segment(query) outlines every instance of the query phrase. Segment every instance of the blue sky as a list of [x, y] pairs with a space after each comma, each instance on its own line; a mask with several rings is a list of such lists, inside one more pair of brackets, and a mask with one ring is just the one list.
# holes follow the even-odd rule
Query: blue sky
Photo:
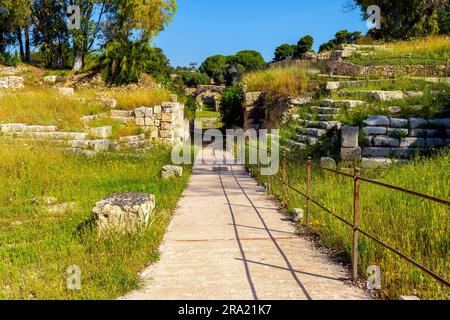
[[314, 48], [317, 49], [323, 43], [331, 39], [337, 31], [344, 29], [366, 33], [367, 29], [365, 22], [361, 21], [360, 9], [355, 10], [349, 13], [344, 11], [344, 4], [349, 0], [177, 0], [178, 6], [178, 11], [173, 22], [155, 39], [155, 44], [163, 49], [173, 66], [185, 66], [192, 62], [200, 63], [209, 56], [216, 54], [233, 54], [241, 50], [252, 49], [260, 51], [268, 62], [272, 59], [275, 48], [282, 43], [296, 43], [298, 39], [307, 34], [313, 35], [315, 41]]

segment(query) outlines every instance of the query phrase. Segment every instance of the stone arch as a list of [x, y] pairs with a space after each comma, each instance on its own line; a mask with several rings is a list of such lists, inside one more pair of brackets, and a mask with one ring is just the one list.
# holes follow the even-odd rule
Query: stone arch
[[196, 90], [194, 91], [192, 95], [196, 98], [198, 104], [205, 104], [214, 105], [214, 106], [217, 112], [219, 109], [219, 102], [223, 92], [224, 91], [226, 87], [225, 86], [207, 85], [201, 85], [203, 86], [198, 86]]

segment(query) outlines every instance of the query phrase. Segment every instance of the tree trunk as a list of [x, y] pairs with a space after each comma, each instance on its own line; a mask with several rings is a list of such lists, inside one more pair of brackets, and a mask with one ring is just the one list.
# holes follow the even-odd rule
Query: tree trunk
[[22, 31], [20, 27], [18, 27], [17, 30], [17, 37], [19, 44], [20, 56], [22, 61], [26, 60], [25, 59], [24, 49], [22, 35]]
[[26, 25], [24, 30], [25, 36], [25, 62], [29, 64], [31, 63], [31, 59], [30, 42], [29, 31], [29, 27], [30, 26]]
[[74, 56], [73, 69], [75, 71], [79, 71], [82, 69], [83, 65], [83, 55], [81, 51], [76, 49], [75, 52]]

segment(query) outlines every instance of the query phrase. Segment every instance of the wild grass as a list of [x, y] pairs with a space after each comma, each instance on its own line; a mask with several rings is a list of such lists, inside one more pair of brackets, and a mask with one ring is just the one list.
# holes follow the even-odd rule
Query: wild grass
[[143, 106], [149, 107], [159, 105], [165, 101], [170, 101], [171, 92], [163, 88], [158, 88], [156, 87], [151, 89], [147, 88], [123, 89], [124, 88], [103, 90], [83, 89], [79, 91], [79, 96], [86, 97], [99, 97], [112, 98], [117, 100], [117, 109], [129, 110]]
[[97, 114], [107, 111], [106, 107], [94, 101], [81, 102], [70, 97], [59, 95], [53, 89], [27, 88], [0, 95], [0, 123], [24, 123], [36, 125], [58, 125], [58, 130], [67, 131], [80, 131], [83, 127], [80, 121], [81, 116]]
[[215, 107], [204, 104], [202, 110], [200, 110], [195, 112], [195, 118], [218, 118], [220, 117], [220, 113], [216, 111]]
[[[0, 145], [0, 178], [3, 186], [0, 190], [0, 299], [110, 299], [115, 298], [137, 287], [139, 283], [138, 273], [147, 265], [158, 260], [158, 247], [177, 201], [186, 184], [189, 174], [189, 168], [185, 168], [183, 178], [174, 180], [163, 180], [159, 176], [161, 166], [170, 163], [170, 149], [161, 146], [138, 158], [111, 156], [98, 156], [90, 159], [73, 155], [66, 155], [55, 149], [24, 147], [20, 145]], [[111, 237], [103, 240], [98, 238], [95, 230], [88, 227], [92, 208], [103, 196], [114, 193], [131, 191], [154, 194], [157, 202], [157, 217], [148, 228], [136, 235]], [[81, 270], [81, 290], [68, 290], [66, 284], [66, 270], [69, 265], [78, 265]], [[76, 206], [66, 212], [50, 212], [42, 201], [42, 197], [56, 197], [59, 203], [76, 202]]]
[[242, 81], [247, 87], [247, 92], [256, 91], [262, 91], [281, 96], [297, 96], [306, 90], [308, 83], [308, 77], [304, 69], [293, 66], [295, 67], [281, 68], [273, 68], [252, 72], [245, 75]]
[[[409, 256], [446, 279], [450, 280], [450, 220], [448, 207], [393, 190], [362, 182], [361, 189], [361, 228]], [[367, 266], [376, 265], [381, 266], [382, 276], [382, 288], [379, 293], [384, 299], [398, 299], [400, 295], [416, 295], [422, 299], [450, 299], [450, 290], [417, 268], [412, 266], [395, 255], [362, 235], [359, 237], [359, 274], [365, 279]], [[372, 171], [363, 171], [362, 175], [367, 177], [441, 198], [449, 199], [450, 181], [450, 150], [428, 159], [416, 159], [407, 165], [398, 166]], [[347, 221], [353, 222], [353, 179], [314, 169], [312, 173], [312, 197]], [[312, 203], [311, 208], [311, 226], [320, 237], [323, 244], [339, 252], [350, 261], [352, 249], [352, 229], [347, 226]], [[288, 160], [287, 171], [289, 184], [302, 191], [306, 191], [306, 168], [296, 163]], [[305, 208], [306, 200], [288, 188], [287, 193], [288, 209]], [[281, 198], [281, 185], [272, 178], [272, 192]]]
[[143, 133], [144, 133], [143, 128], [138, 126], [133, 123], [129, 123], [125, 124], [113, 119], [109, 118], [101, 118], [90, 121], [87, 126], [94, 127], [111, 126], [112, 130], [111, 139], [116, 140], [121, 137], [137, 135]]
[[[445, 65], [445, 60], [450, 58], [450, 37], [446, 36], [430, 36], [426, 38], [419, 38], [408, 41], [400, 41], [387, 43], [385, 49], [376, 49], [370, 56], [364, 57], [356, 54], [349, 59], [356, 63], [361, 63], [365, 61], [371, 61], [371, 64], [381, 65], [418, 64], [438, 64]], [[440, 61], [432, 61], [436, 59]]]

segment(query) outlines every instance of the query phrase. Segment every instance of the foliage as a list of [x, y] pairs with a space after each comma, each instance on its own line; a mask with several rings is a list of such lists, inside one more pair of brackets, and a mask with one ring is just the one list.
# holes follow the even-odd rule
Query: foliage
[[304, 92], [308, 83], [308, 79], [304, 69], [297, 67], [292, 67], [288, 68], [273, 68], [249, 73], [244, 76], [242, 81], [247, 87], [247, 91], [262, 91], [281, 96], [297, 96], [301, 93]]
[[278, 61], [287, 60], [293, 58], [296, 47], [296, 45], [284, 44], [283, 44], [276, 48], [274, 55], [275, 55], [274, 60], [274, 61]]
[[242, 127], [244, 119], [244, 110], [243, 108], [244, 94], [243, 90], [239, 87], [229, 87], [223, 92], [221, 101], [220, 112], [221, 121], [226, 128]]
[[11, 54], [7, 52], [2, 54], [0, 52], [0, 63], [9, 67], [13, 67], [17, 66], [20, 62], [20, 58], [17, 52], [17, 50], [14, 55]]
[[241, 66], [244, 72], [246, 72], [260, 69], [265, 66], [265, 62], [262, 56], [258, 51], [252, 50], [246, 50], [235, 53], [236, 55], [228, 57], [228, 61], [227, 61], [229, 65], [236, 65]]
[[193, 71], [190, 69], [177, 68], [177, 75], [180, 77], [183, 84], [189, 87], [196, 87], [200, 85], [207, 85], [211, 83], [211, 79], [206, 73], [195, 71]]
[[351, 44], [356, 43], [360, 38], [361, 40], [361, 32], [350, 32], [347, 30], [341, 30], [336, 33], [334, 38], [332, 39], [328, 42], [321, 45], [319, 49], [319, 52], [336, 50], [335, 49], [341, 44]]
[[441, 8], [438, 12], [438, 19], [439, 33], [442, 35], [450, 35], [450, 4], [446, 6]]
[[382, 38], [386, 40], [399, 39], [407, 39], [413, 37], [423, 36], [437, 34], [439, 31], [439, 21], [438, 10], [448, 5], [448, 0], [437, 0], [433, 1], [427, 0], [413, 0], [401, 1], [379, 0], [354, 0], [356, 5], [360, 7], [363, 14], [363, 19], [367, 18], [366, 9], [371, 5], [378, 5], [381, 10], [381, 20], [382, 28], [379, 30], [372, 30], [372, 34], [377, 38]]
[[222, 55], [215, 55], [207, 58], [200, 66], [199, 71], [206, 74], [216, 82], [214, 83], [221, 84], [225, 83], [225, 75], [227, 64], [227, 57]]
[[168, 78], [172, 70], [169, 59], [166, 56], [161, 48], [155, 47], [150, 47], [147, 53], [145, 60], [145, 66], [144, 71], [155, 78], [163, 77]]
[[304, 55], [308, 52], [312, 50], [312, 46], [314, 42], [314, 40], [312, 36], [308, 35], [303, 37], [302, 37], [297, 44], [297, 46], [294, 51], [294, 58], [304, 58]]

